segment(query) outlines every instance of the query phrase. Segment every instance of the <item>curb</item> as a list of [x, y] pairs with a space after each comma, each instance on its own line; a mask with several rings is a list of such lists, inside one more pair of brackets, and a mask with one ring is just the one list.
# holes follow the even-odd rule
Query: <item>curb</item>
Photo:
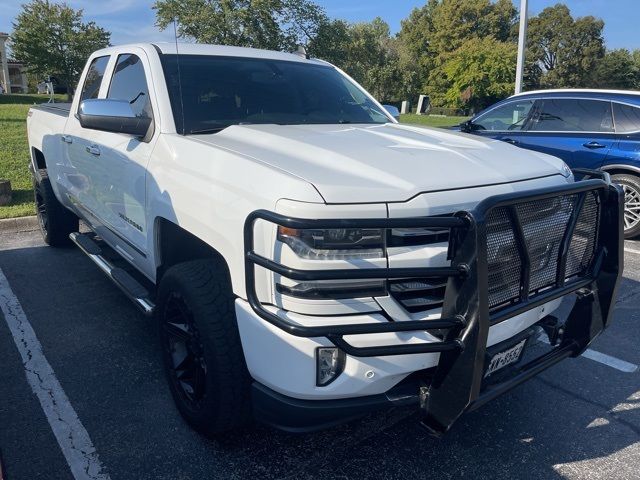
[[0, 234], [9, 233], [31, 232], [39, 229], [38, 221], [36, 215], [16, 218], [0, 219]]

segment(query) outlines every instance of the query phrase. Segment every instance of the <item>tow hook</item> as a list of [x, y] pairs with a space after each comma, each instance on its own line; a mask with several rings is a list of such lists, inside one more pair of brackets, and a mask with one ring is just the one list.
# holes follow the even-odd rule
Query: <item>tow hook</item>
[[547, 335], [551, 346], [556, 346], [562, 338], [565, 329], [565, 325], [561, 323], [558, 318], [552, 315], [549, 315], [542, 319], [539, 325], [541, 326]]

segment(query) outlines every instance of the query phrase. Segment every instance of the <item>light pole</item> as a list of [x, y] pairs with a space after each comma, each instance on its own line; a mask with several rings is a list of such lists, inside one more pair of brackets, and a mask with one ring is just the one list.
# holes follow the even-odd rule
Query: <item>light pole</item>
[[520, 93], [522, 90], [526, 43], [527, 26], [528, 16], [528, 0], [521, 0], [518, 46], [517, 61], [515, 87], [515, 94]]

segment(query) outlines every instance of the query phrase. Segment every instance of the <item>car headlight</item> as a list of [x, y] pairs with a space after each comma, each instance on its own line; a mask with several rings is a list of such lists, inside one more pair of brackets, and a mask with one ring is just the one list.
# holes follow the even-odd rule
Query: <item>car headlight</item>
[[[385, 252], [384, 229], [362, 229], [358, 228], [330, 229], [295, 229], [278, 226], [278, 239], [289, 246], [298, 257], [311, 260], [347, 260], [384, 258]], [[386, 281], [373, 279], [372, 280], [316, 281], [301, 282], [293, 285], [276, 284], [276, 289], [278, 293], [302, 299], [331, 299], [335, 300], [352, 298], [380, 296], [386, 295]]]
[[561, 168], [561, 172], [562, 174], [565, 178], [569, 178], [572, 174], [572, 170], [571, 169], [566, 163], [562, 162]]
[[296, 229], [278, 226], [278, 239], [287, 245], [301, 258], [317, 260], [342, 260], [384, 258], [384, 231], [380, 229], [347, 228], [341, 229]]

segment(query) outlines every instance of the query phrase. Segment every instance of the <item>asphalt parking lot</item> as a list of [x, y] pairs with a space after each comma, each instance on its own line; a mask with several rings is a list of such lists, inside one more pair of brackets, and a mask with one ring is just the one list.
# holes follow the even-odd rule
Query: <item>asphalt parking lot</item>
[[[160, 354], [153, 321], [142, 316], [78, 249], [57, 250], [44, 247], [37, 232], [0, 235], [0, 285], [0, 293], [10, 290], [18, 300], [46, 358], [88, 438], [71, 438], [78, 450], [88, 443], [96, 450], [89, 452], [102, 470], [89, 469], [84, 478], [141, 479], [260, 478], [438, 478], [640, 479], [640, 371], [632, 368], [640, 364], [640, 242], [626, 242], [625, 274], [612, 327], [596, 341], [591, 350], [606, 355], [569, 359], [481, 409], [462, 418], [442, 440], [433, 439], [418, 425], [416, 413], [398, 410], [368, 416], [362, 420], [324, 432], [305, 435], [287, 435], [263, 427], [216, 442], [204, 439], [186, 426], [174, 407], [160, 365]], [[70, 466], [38, 397], [34, 393], [7, 319], [0, 311], [0, 446], [5, 479], [72, 479], [79, 465]], [[14, 303], [9, 315], [17, 314]], [[48, 392], [55, 404], [55, 393]]]

